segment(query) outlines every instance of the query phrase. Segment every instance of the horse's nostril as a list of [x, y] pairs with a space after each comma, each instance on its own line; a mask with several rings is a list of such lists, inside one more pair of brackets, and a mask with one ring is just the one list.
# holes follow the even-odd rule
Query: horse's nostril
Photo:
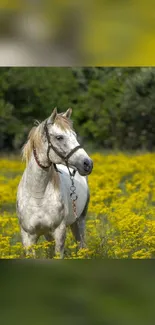
[[85, 158], [84, 161], [84, 169], [86, 172], [90, 172], [92, 168], [92, 160], [91, 160], [87, 158]]
[[88, 159], [86, 158], [84, 161], [84, 166], [86, 166], [86, 167], [90, 165], [90, 163]]

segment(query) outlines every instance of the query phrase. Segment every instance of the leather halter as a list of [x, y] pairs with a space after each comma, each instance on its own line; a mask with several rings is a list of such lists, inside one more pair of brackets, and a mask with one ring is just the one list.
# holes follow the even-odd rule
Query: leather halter
[[[44, 170], [46, 170], [53, 164], [56, 171], [59, 172], [60, 172], [57, 168], [56, 164], [52, 163], [49, 157], [49, 154], [51, 147], [55, 153], [62, 159], [64, 160], [69, 171], [70, 175], [72, 175], [69, 169], [68, 163], [68, 159], [79, 149], [81, 148], [81, 145], [76, 146], [75, 148], [71, 150], [71, 151], [68, 155], [64, 156], [63, 156], [51, 142], [50, 137], [48, 130], [48, 125], [53, 124], [51, 123], [47, 123], [47, 119], [44, 126], [44, 128], [45, 132], [48, 143], [47, 156], [49, 164], [48, 166], [45, 166], [40, 163], [34, 145], [33, 146], [33, 153], [36, 161], [39, 166], [40, 167]], [[73, 173], [75, 174], [75, 170]]]

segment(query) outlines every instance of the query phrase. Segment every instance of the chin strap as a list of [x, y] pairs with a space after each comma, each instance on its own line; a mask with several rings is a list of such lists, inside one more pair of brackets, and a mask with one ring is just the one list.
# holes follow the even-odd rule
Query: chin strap
[[35, 148], [33, 144], [33, 153], [36, 161], [39, 167], [43, 169], [44, 170], [45, 170], [49, 169], [52, 164], [52, 162], [50, 162], [48, 166], [45, 166], [41, 164], [37, 155], [36, 149]]
[[54, 168], [56, 172], [62, 173], [62, 172], [58, 170], [56, 164], [51, 162], [50, 161], [48, 166], [45, 166], [41, 164], [37, 155], [36, 149], [35, 148], [33, 144], [33, 153], [36, 161], [39, 167], [43, 169], [43, 170], [47, 170], [53, 165]]
[[54, 162], [53, 164], [55, 171], [62, 174], [62, 172], [58, 169], [56, 164]]

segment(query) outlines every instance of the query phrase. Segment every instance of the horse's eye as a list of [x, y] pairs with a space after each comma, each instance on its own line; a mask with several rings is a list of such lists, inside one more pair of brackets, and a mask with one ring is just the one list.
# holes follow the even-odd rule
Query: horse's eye
[[63, 140], [63, 136], [56, 136], [56, 139], [60, 141], [61, 140]]

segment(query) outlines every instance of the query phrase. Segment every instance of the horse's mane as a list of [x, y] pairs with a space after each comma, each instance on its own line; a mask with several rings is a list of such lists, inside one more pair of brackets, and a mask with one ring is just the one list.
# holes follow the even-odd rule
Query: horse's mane
[[34, 144], [35, 148], [39, 148], [41, 145], [41, 124], [40, 122], [38, 126], [33, 126], [28, 135], [27, 141], [24, 145], [22, 149], [22, 159], [26, 161], [26, 163], [27, 165], [30, 159], [33, 147]]

